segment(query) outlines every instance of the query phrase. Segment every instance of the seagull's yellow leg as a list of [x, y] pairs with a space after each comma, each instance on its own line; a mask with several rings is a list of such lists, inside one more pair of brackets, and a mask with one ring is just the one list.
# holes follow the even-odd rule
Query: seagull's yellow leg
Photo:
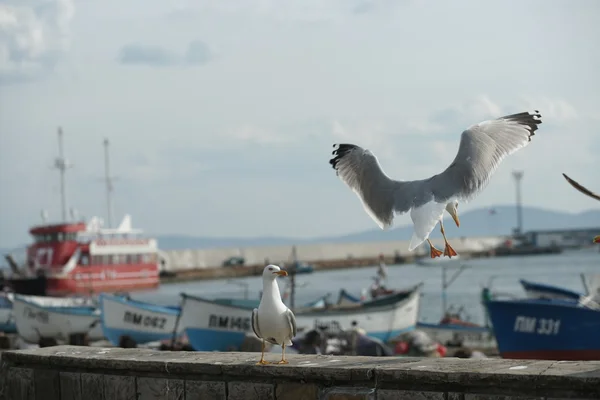
[[439, 257], [442, 255], [442, 251], [439, 250], [434, 247], [429, 238], [427, 239], [429, 246], [430, 244], [430, 257], [433, 258]]
[[445, 243], [445, 249], [443, 254], [444, 256], [448, 256], [450, 259], [452, 256], [456, 256], [458, 255], [455, 250], [451, 247], [446, 238], [444, 229], [442, 221], [440, 219], [440, 229], [444, 239]]
[[261, 357], [260, 361], [255, 365], [262, 365], [269, 364], [269, 362], [265, 360], [264, 359], [265, 343], [263, 339], [262, 341], [262, 350]]
[[278, 364], [287, 364], [290, 363], [286, 360], [285, 359], [285, 344], [282, 344], [282, 357], [281, 361], [278, 362]]

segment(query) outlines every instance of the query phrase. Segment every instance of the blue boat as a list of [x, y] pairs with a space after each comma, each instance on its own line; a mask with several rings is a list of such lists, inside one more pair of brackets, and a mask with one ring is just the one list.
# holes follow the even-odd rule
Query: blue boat
[[533, 299], [556, 299], [578, 301], [584, 294], [564, 288], [546, 284], [527, 281], [521, 278], [520, 282], [526, 293], [528, 298]]
[[170, 306], [158, 305], [131, 299], [125, 296], [119, 296], [102, 293], [99, 297], [102, 329], [105, 338], [110, 341], [113, 345], [118, 346], [122, 337], [127, 336], [138, 344], [142, 344], [169, 339], [182, 333], [176, 329], [177, 321], [181, 308], [177, 306]]
[[16, 326], [13, 313], [13, 304], [11, 299], [8, 295], [0, 294], [0, 332], [9, 333], [16, 333]]
[[503, 358], [520, 359], [578, 360], [600, 360], [600, 310], [585, 306], [571, 300], [551, 299], [523, 299], [521, 300], [487, 300], [486, 305], [498, 346], [499, 353]]

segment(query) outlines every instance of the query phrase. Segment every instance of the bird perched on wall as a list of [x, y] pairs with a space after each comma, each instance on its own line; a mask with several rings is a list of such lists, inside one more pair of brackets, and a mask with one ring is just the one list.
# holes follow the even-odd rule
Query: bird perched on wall
[[292, 346], [292, 339], [297, 335], [296, 322], [294, 314], [282, 301], [278, 284], [276, 278], [280, 276], [287, 276], [287, 272], [276, 265], [269, 265], [264, 268], [262, 276], [263, 284], [262, 296], [258, 307], [252, 311], [252, 328], [256, 336], [262, 340], [262, 352], [260, 361], [256, 364], [264, 365], [270, 363], [264, 359], [265, 341], [273, 344], [282, 346], [282, 357], [278, 364], [286, 364], [289, 362], [285, 360], [285, 346]]
[[382, 229], [389, 228], [392, 224], [395, 214], [403, 214], [410, 211], [414, 229], [408, 251], [413, 250], [426, 240], [430, 247], [431, 258], [439, 257], [443, 253], [434, 247], [428, 237], [438, 223], [445, 243], [444, 255], [451, 257], [458, 254], [448, 243], [443, 226], [442, 220], [444, 209], [450, 214], [458, 227], [460, 225], [457, 210], [458, 202], [471, 200], [484, 189], [500, 163], [504, 158], [528, 144], [541, 122], [541, 116], [537, 110], [533, 112], [523, 112], [481, 122], [470, 127], [462, 133], [457, 155], [448, 168], [439, 174], [426, 179], [410, 181], [392, 180], [384, 173], [373, 153], [354, 144], [339, 144], [333, 153], [330, 163], [342, 181], [356, 193], [366, 211]]
[[[563, 175], [568, 182], [577, 190], [586, 195], [590, 197], [600, 201], [600, 195], [596, 194], [572, 179], [570, 177], [563, 173]], [[600, 243], [600, 235], [598, 235], [593, 238], [593, 242], [596, 243]]]

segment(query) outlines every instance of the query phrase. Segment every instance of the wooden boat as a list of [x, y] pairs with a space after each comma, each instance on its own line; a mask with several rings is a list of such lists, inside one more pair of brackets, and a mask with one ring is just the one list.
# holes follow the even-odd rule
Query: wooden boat
[[58, 340], [67, 341], [70, 335], [87, 333], [90, 340], [99, 340], [103, 338], [100, 320], [100, 311], [90, 298], [62, 298], [39, 296], [32, 296], [14, 295], [13, 307], [16, 329], [19, 336], [28, 342], [36, 343], [42, 338], [53, 338]]

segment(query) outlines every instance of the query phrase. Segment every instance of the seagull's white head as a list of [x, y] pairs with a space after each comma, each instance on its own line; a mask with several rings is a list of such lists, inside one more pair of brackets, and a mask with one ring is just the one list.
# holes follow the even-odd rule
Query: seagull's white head
[[264, 280], [274, 280], [279, 276], [287, 276], [288, 274], [285, 270], [281, 270], [281, 268], [276, 265], [271, 264], [265, 267], [262, 275]]
[[459, 201], [455, 200], [446, 205], [446, 209], [453, 219], [457, 227], [460, 227], [460, 223], [457, 210], [458, 206], [458, 202]]

